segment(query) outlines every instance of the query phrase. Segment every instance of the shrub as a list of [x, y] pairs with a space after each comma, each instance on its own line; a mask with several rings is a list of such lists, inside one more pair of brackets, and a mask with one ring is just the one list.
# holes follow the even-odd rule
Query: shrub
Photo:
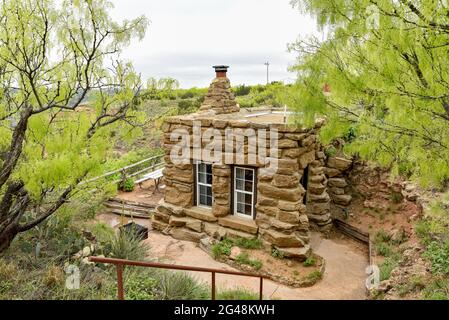
[[162, 270], [154, 274], [157, 282], [157, 298], [163, 300], [199, 300], [208, 299], [210, 295], [208, 286], [199, 282], [194, 278], [188, 274], [183, 272], [171, 272]]
[[157, 282], [152, 276], [149, 272], [140, 272], [136, 271], [130, 272], [125, 281], [126, 285], [126, 299], [131, 300], [154, 300], [157, 288]]
[[382, 243], [377, 243], [375, 247], [376, 249], [376, 253], [382, 256], [387, 257], [391, 255], [393, 251], [391, 245], [387, 243], [381, 242]]
[[271, 255], [275, 258], [282, 259], [284, 258], [284, 254], [280, 250], [276, 248], [272, 248], [272, 250]]
[[310, 257], [308, 257], [303, 263], [304, 266], [307, 267], [315, 266], [316, 264], [316, 259], [312, 256]]
[[385, 261], [381, 264], [379, 268], [380, 270], [380, 281], [383, 281], [389, 279], [391, 274], [392, 270], [398, 266], [400, 259], [401, 261], [401, 257], [399, 254], [395, 254], [385, 259]]
[[237, 238], [234, 242], [235, 245], [242, 248], [247, 249], [260, 249], [262, 246], [262, 242], [260, 239], [256, 238], [249, 239], [243, 238]]
[[90, 229], [92, 233], [100, 243], [105, 243], [111, 240], [115, 235], [115, 233], [114, 229], [105, 223], [101, 222], [97, 222], [90, 227]]
[[256, 269], [257, 270], [261, 269], [263, 265], [261, 261], [256, 259], [254, 260], [250, 259], [248, 254], [247, 252], [243, 252], [236, 257], [235, 261], [241, 264], [248, 265]]
[[119, 232], [112, 240], [109, 244], [109, 255], [114, 258], [130, 260], [144, 260], [148, 253], [149, 247], [146, 243], [142, 242], [132, 234], [128, 232]]
[[133, 179], [129, 178], [128, 178], [124, 181], [120, 182], [119, 187], [120, 190], [127, 192], [132, 192], [134, 189], [134, 183]]
[[449, 274], [449, 240], [442, 243], [434, 241], [429, 244], [426, 249], [424, 256], [429, 259], [432, 265], [432, 273], [437, 274]]
[[258, 300], [259, 298], [258, 294], [252, 292], [245, 288], [235, 288], [237, 289], [232, 289], [220, 291], [217, 295], [217, 299], [220, 300]]
[[423, 297], [424, 299], [433, 300], [449, 300], [449, 278], [445, 277], [438, 277], [430, 282], [423, 290]]
[[223, 239], [223, 240], [217, 243], [212, 246], [212, 254], [215, 259], [219, 259], [222, 255], [228, 256], [230, 255], [233, 244], [232, 240], [228, 239]]
[[323, 276], [321, 272], [317, 270], [316, 270], [307, 275], [304, 280], [307, 284], [312, 285], [321, 280]]

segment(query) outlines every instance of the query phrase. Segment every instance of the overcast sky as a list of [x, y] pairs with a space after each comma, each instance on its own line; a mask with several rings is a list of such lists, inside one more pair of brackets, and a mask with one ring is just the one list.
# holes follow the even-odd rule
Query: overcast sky
[[228, 74], [232, 84], [257, 84], [266, 82], [266, 73], [265, 60], [270, 62], [270, 81], [277, 80], [291, 81], [295, 75], [287, 71], [288, 66], [294, 62], [295, 54], [287, 53], [287, 44], [294, 41], [299, 35], [307, 35], [315, 32], [315, 23], [310, 17], [302, 15], [289, 4], [289, 0], [111, 0], [115, 6], [112, 13], [116, 20], [130, 19], [143, 14], [147, 16], [151, 22], [145, 38], [140, 42], [135, 41], [124, 53], [124, 58], [131, 60], [137, 70], [145, 79], [151, 77], [172, 77], [178, 79], [184, 88], [195, 86], [202, 87], [208, 86], [214, 75], [211, 65], [226, 64], [231, 67]]

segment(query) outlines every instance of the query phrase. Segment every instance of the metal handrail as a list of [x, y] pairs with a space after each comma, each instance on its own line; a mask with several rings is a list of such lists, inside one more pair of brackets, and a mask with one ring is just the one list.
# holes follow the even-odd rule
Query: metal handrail
[[[123, 167], [93, 178], [82, 182], [79, 184], [85, 184], [93, 182], [103, 178], [106, 178], [115, 174], [126, 171], [127, 170], [135, 167], [147, 162], [157, 159], [163, 158], [164, 157], [163, 153], [162, 155], [160, 155], [148, 158], [127, 166]], [[155, 165], [152, 165], [145, 169], [146, 170], [155, 166]], [[160, 162], [156, 165], [159, 165], [163, 164], [163, 162]]]
[[228, 270], [223, 270], [210, 268], [178, 265], [165, 264], [152, 262], [135, 261], [111, 258], [107, 258], [91, 256], [88, 261], [99, 263], [113, 264], [116, 266], [117, 274], [117, 278], [118, 300], [124, 300], [123, 270], [123, 265], [155, 268], [201, 272], [210, 272], [212, 277], [212, 293], [211, 297], [214, 301], [216, 288], [215, 283], [215, 274], [223, 274], [249, 277], [260, 278], [259, 296], [259, 300], [263, 300], [263, 280], [268, 278], [267, 276]]

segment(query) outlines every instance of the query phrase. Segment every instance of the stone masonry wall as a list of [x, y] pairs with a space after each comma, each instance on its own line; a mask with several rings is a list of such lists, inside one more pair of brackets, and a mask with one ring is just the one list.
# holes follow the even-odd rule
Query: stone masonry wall
[[[153, 228], [167, 233], [177, 238], [197, 241], [206, 235], [218, 238], [225, 236], [261, 237], [267, 248], [275, 247], [287, 257], [304, 257], [310, 252], [309, 241], [309, 219], [320, 226], [324, 226], [330, 222], [329, 203], [329, 196], [326, 191], [328, 181], [324, 175], [324, 154], [316, 140], [316, 135], [322, 123], [317, 124], [314, 128], [300, 130], [282, 125], [263, 125], [240, 120], [225, 120], [212, 118], [184, 116], [167, 119], [163, 127], [166, 168], [163, 173], [166, 186], [165, 200], [157, 207], [153, 222]], [[193, 158], [189, 164], [177, 165], [172, 163], [169, 155], [174, 145], [179, 142], [170, 140], [170, 133], [176, 129], [184, 129], [192, 133], [193, 120], [200, 121], [203, 129], [215, 128], [224, 136], [226, 128], [243, 129], [264, 129], [277, 128], [279, 135], [278, 145], [279, 149], [278, 169], [275, 175], [265, 175], [261, 173], [262, 164], [255, 165], [257, 174], [256, 211], [256, 221], [238, 221], [231, 213], [231, 173], [232, 165], [243, 165], [237, 162], [235, 145], [232, 160], [227, 162], [224, 153], [222, 163], [213, 165], [213, 181], [212, 185], [214, 200], [210, 213], [192, 208], [194, 204], [194, 181]], [[304, 169], [309, 166], [309, 185], [307, 205], [304, 204], [305, 191], [301, 184]], [[245, 139], [244, 149], [246, 162], [250, 140]]]

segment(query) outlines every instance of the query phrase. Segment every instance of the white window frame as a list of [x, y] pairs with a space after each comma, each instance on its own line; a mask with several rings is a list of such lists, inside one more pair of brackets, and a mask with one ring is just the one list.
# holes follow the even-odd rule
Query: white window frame
[[[196, 175], [195, 179], [196, 181], [196, 205], [199, 207], [208, 209], [212, 209], [214, 198], [212, 190], [212, 184], [213, 182], [210, 184], [200, 182], [199, 175], [200, 171], [199, 170], [199, 165], [202, 164], [209, 165], [213, 165], [210, 163], [198, 161], [195, 163], [196, 169], [195, 167]], [[205, 204], [200, 204], [200, 186], [210, 187], [212, 196], [212, 202], [211, 206], [203, 205]]]
[[[252, 168], [234, 166], [233, 183], [233, 199], [234, 197], [233, 204], [233, 214], [238, 217], [240, 217], [246, 219], [254, 220], [255, 218], [255, 211], [254, 207], [255, 201], [255, 190], [256, 174], [256, 170]], [[237, 184], [237, 173], [236, 175], [237, 169], [247, 170], [251, 170], [253, 172], [252, 191], [252, 192], [247, 191], [239, 190], [236, 188]], [[251, 216], [237, 212], [237, 194], [239, 193], [248, 194], [252, 195], [251, 212]]]

